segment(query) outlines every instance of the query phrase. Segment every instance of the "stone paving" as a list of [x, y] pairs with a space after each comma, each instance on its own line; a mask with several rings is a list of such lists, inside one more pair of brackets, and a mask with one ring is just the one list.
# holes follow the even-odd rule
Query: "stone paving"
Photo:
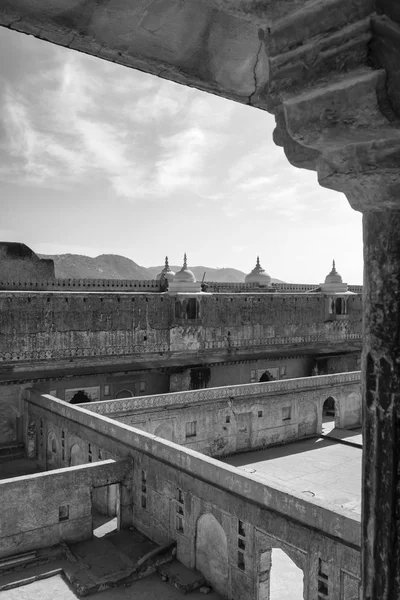
[[222, 460], [264, 480], [266, 484], [284, 486], [288, 491], [307, 498], [311, 498], [320, 505], [329, 507], [333, 509], [341, 508], [361, 516], [361, 496], [362, 452], [361, 448], [343, 444], [335, 440], [324, 438], [318, 438], [294, 443], [258, 451], [238, 454], [226, 458]]
[[[130, 587], [124, 588], [114, 588], [90, 595], [90, 600], [182, 600], [183, 596], [181, 592], [173, 586], [168, 583], [162, 581], [158, 575], [155, 574], [134, 582]], [[50, 578], [39, 580], [27, 585], [1, 592], [0, 593], [0, 600], [76, 600], [79, 598], [64, 580], [61, 575], [56, 575]], [[190, 592], [190, 600], [204, 600], [205, 597], [209, 600], [222, 600], [221, 596], [213, 592], [209, 593], [206, 597], [200, 591]]]

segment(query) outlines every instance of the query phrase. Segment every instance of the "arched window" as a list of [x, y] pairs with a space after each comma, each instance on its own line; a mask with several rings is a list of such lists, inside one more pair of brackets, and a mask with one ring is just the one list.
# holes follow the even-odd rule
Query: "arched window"
[[175, 318], [179, 318], [178, 319], [182, 317], [182, 306], [180, 301], [179, 300], [175, 300]]
[[344, 299], [340, 298], [336, 298], [335, 303], [335, 312], [337, 315], [341, 315], [345, 314], [344, 307]]
[[199, 304], [196, 298], [190, 298], [187, 303], [186, 310], [187, 318], [190, 319], [197, 319], [199, 315]]
[[116, 399], [130, 398], [134, 396], [134, 395], [130, 390], [126, 389], [119, 391], [116, 395]]

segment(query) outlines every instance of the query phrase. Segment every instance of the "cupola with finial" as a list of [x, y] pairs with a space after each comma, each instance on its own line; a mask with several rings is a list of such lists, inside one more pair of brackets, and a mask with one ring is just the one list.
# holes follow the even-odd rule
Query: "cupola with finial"
[[188, 269], [187, 262], [187, 256], [185, 252], [184, 259], [182, 268], [178, 271], [170, 282], [169, 285], [168, 293], [172, 294], [183, 293], [195, 294], [201, 292], [201, 283], [196, 281], [195, 276], [192, 271]]
[[270, 275], [265, 272], [260, 263], [259, 256], [257, 256], [256, 266], [245, 278], [245, 283], [252, 283], [257, 284], [260, 286], [271, 286], [271, 279]]
[[348, 284], [344, 283], [341, 276], [336, 270], [335, 260], [333, 260], [332, 269], [325, 279], [325, 282], [320, 285], [322, 292], [328, 294], [332, 293], [336, 293], [340, 294], [348, 292]]
[[160, 280], [163, 276], [164, 277], [169, 280], [171, 280], [174, 275], [175, 277], [175, 272], [171, 270], [168, 260], [168, 256], [166, 256], [165, 259], [165, 265], [161, 272], [157, 274], [156, 279], [156, 280]]

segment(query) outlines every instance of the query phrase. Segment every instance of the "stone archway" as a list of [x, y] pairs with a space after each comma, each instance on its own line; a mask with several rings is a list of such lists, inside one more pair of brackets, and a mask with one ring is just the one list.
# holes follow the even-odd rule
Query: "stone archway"
[[335, 396], [329, 396], [324, 399], [322, 406], [322, 429], [331, 429], [334, 427], [338, 428], [341, 427], [341, 423], [340, 406], [339, 402]]
[[69, 466], [75, 466], [87, 463], [83, 451], [79, 444], [76, 443], [71, 446], [70, 451], [70, 455]]
[[284, 550], [280, 548], [272, 548], [271, 553], [271, 560], [269, 600], [303, 600], [304, 596], [304, 574], [302, 570]]
[[209, 513], [205, 513], [197, 520], [196, 537], [196, 569], [200, 571], [215, 590], [225, 596], [227, 595], [228, 581], [228, 547], [227, 538], [224, 529], [215, 517]]

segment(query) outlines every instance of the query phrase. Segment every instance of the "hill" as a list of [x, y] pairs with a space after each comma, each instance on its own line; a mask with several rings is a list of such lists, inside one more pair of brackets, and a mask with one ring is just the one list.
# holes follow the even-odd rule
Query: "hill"
[[61, 254], [59, 255], [38, 255], [42, 258], [50, 258], [54, 260], [56, 278], [63, 278], [124, 279], [153, 279], [152, 273], [147, 269], [137, 264], [129, 258], [122, 256], [109, 254], [100, 255], [94, 258], [82, 255], [72, 254]]
[[[105, 279], [137, 279], [142, 280], [155, 279], [156, 275], [161, 271], [164, 265], [146, 268], [139, 265], [127, 257], [110, 254], [104, 254], [93, 258], [88, 256], [75, 254], [61, 254], [59, 255], [37, 255], [41, 258], [49, 258], [54, 260], [56, 277], [65, 279], [80, 278]], [[190, 267], [197, 280], [202, 280], [205, 271], [205, 281], [243, 283], [247, 274], [239, 270], [232, 268], [214, 268], [203, 266]], [[180, 270], [181, 265], [172, 265], [171, 269], [176, 272]], [[272, 278], [272, 282], [279, 282], [282, 280]]]

